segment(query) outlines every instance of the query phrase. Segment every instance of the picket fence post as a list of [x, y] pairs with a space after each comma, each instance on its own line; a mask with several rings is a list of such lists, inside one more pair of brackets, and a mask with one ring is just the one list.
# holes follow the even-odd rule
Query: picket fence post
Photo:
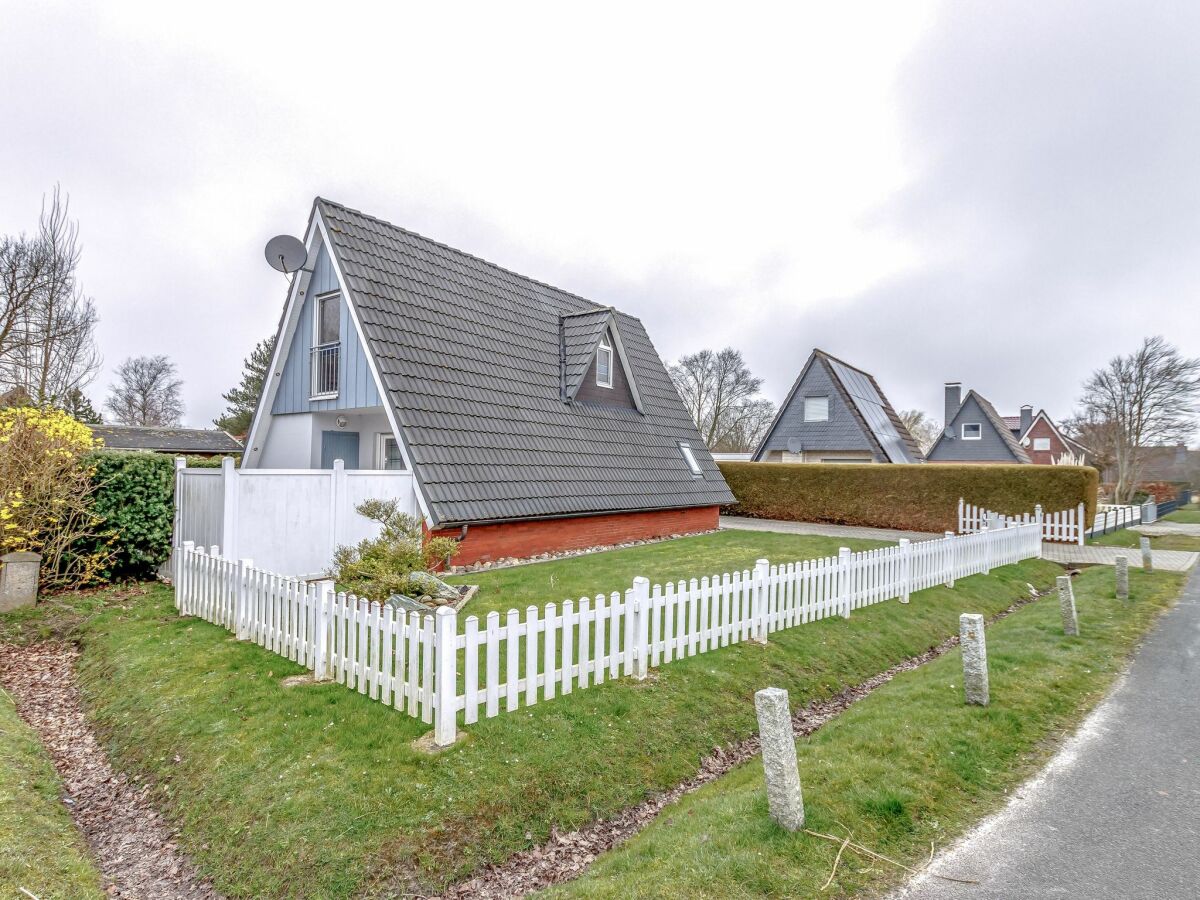
[[648, 676], [649, 651], [650, 585], [648, 578], [637, 576], [633, 581], [634, 612], [636, 617], [635, 626], [635, 676], [637, 680], [645, 680]]
[[345, 507], [348, 496], [346, 474], [343, 459], [335, 459], [330, 474], [330, 518], [329, 555], [331, 556], [341, 542], [345, 531], [348, 512]]
[[178, 610], [180, 603], [180, 596], [179, 587], [181, 579], [181, 568], [179, 560], [181, 529], [181, 518], [183, 482], [183, 471], [186, 467], [186, 459], [182, 457], [175, 457], [173, 497], [174, 502], [172, 534], [170, 543], [173, 566], [172, 576], [176, 589], [176, 606]]
[[769, 577], [769, 559], [757, 559], [754, 571], [753, 594], [753, 638], [757, 643], [766, 644], [768, 631], [768, 596], [767, 581]]
[[1084, 521], [1086, 508], [1084, 503], [1080, 502], [1078, 506], [1078, 546], [1084, 546], [1085, 542], [1085, 523]]
[[330, 616], [335, 590], [335, 584], [332, 578], [316, 582], [317, 592], [314, 609], [313, 660], [314, 680], [319, 681], [330, 680], [329, 651]]
[[237, 559], [238, 537], [238, 499], [239, 495], [238, 474], [232, 458], [227, 456], [222, 459], [221, 468], [223, 499], [223, 508], [222, 529], [220, 539], [225, 558], [232, 561]]
[[1035, 521], [1038, 526], [1038, 530], [1039, 536], [1042, 535], [1044, 528], [1044, 511], [1041, 504], [1036, 504], [1034, 517]]
[[852, 553], [849, 548], [843, 547], [839, 549], [839, 599], [842, 615], [846, 619], [850, 618], [852, 598], [851, 591], [851, 575]]
[[985, 536], [982, 538], [983, 546], [984, 570], [985, 574], [990, 574], [992, 557], [991, 546], [990, 530], [988, 525], [984, 525], [980, 532]]
[[899, 545], [901, 568], [902, 590], [900, 602], [904, 604], [909, 604], [912, 587], [911, 567], [912, 557], [912, 550], [911, 541], [906, 538], [900, 538]]
[[946, 563], [945, 570], [945, 586], [953, 588], [955, 584], [956, 544], [957, 543], [955, 533], [950, 531], [945, 532], [946, 549], [944, 555]]
[[966, 530], [966, 526], [964, 518], [964, 498], [960, 497], [958, 505], [958, 532], [961, 533]]
[[195, 546], [195, 541], [185, 541], [182, 545], [182, 554], [177, 563], [176, 594], [176, 605], [182, 615], [190, 614], [191, 603], [190, 593], [193, 579], [192, 574], [193, 561], [192, 556]]
[[235, 635], [238, 640], [246, 640], [249, 636], [249, 591], [250, 571], [253, 567], [253, 561], [249, 559], [243, 559], [239, 561], [235, 598]]
[[[457, 667], [457, 612], [450, 607], [440, 607], [436, 609], [434, 638], [435, 646], [434, 672], [436, 704], [435, 708], [434, 741], [437, 746], [444, 747], [452, 745], [455, 741], [457, 733], [456, 719]], [[547, 680], [551, 673], [546, 672]]]

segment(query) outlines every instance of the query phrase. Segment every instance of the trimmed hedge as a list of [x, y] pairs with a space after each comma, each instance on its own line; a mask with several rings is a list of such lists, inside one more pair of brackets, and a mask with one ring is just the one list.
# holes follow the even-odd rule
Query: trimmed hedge
[[1092, 467], [1024, 465], [913, 464], [847, 465], [723, 462], [718, 465], [738, 503], [722, 510], [732, 515], [936, 532], [956, 530], [958, 498], [1004, 514], [1031, 513], [1038, 502], [1049, 513], [1086, 504], [1089, 522], [1096, 511], [1099, 474]]
[[104, 575], [108, 579], [153, 577], [159, 566], [169, 557], [174, 511], [174, 457], [160, 454], [103, 450], [92, 454], [90, 459], [95, 467], [94, 509], [103, 519], [102, 528], [115, 555]]

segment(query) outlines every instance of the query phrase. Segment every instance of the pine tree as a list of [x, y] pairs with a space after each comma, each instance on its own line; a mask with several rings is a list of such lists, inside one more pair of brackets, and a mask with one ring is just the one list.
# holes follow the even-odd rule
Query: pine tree
[[78, 388], [73, 388], [58, 405], [66, 412], [78, 421], [87, 424], [101, 424], [102, 419], [100, 414], [91, 403], [89, 398]]
[[244, 363], [244, 368], [240, 384], [222, 395], [228, 406], [225, 414], [213, 422], [217, 427], [234, 436], [244, 435], [248, 432], [270, 365], [277, 338], [273, 335], [259, 342]]

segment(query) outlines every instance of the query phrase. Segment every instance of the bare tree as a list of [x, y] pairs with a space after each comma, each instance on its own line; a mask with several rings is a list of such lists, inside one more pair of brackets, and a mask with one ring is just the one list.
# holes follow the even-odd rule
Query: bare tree
[[917, 444], [923, 455], [930, 451], [940, 435], [942, 429], [925, 411], [914, 409], [898, 412], [899, 417]]
[[1084, 384], [1080, 416], [1103, 427], [1110, 436], [1115, 476], [1114, 495], [1118, 502], [1127, 502], [1133, 498], [1140, 477], [1144, 449], [1150, 446], [1185, 442], [1194, 432], [1197, 419], [1196, 401], [1200, 393], [1200, 359], [1186, 358], [1160, 336], [1145, 338], [1140, 348], [1132, 354], [1115, 357], [1103, 368], [1094, 372]]
[[181, 398], [182, 380], [178, 379], [175, 365], [165, 355], [134, 357], [126, 360], [116, 370], [117, 382], [112, 385], [105, 406], [117, 423], [128, 425], [161, 426], [179, 425], [184, 412], [184, 406]]
[[740, 351], [728, 347], [718, 352], [707, 349], [683, 357], [670, 368], [670, 374], [683, 402], [691, 414], [707, 446], [713, 450], [736, 452], [754, 449], [776, 413], [774, 404], [759, 395], [762, 380], [753, 376], [745, 363]]
[[10, 388], [21, 387], [37, 405], [59, 403], [74, 391], [80, 390], [93, 380], [101, 361], [93, 337], [98, 318], [93, 300], [83, 293], [76, 276], [81, 254], [78, 237], [78, 223], [69, 219], [69, 200], [56, 185], [48, 204], [44, 201], [36, 237], [5, 237], [0, 243], [0, 384]]

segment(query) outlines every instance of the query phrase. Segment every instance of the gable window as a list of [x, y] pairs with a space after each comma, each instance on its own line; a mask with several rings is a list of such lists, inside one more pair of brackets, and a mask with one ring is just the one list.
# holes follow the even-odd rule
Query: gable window
[[315, 298], [312, 362], [311, 397], [316, 398], [337, 396], [338, 390], [340, 352], [340, 294], [334, 293]]
[[678, 446], [682, 455], [692, 474], [696, 477], [702, 477], [703, 471], [695, 456], [690, 444], [681, 442]]
[[613, 350], [607, 334], [601, 338], [597, 353], [596, 364], [596, 384], [601, 387], [608, 388], [613, 388]]
[[400, 452], [397, 440], [391, 434], [378, 434], [378, 463], [377, 468], [385, 470], [400, 471], [406, 469], [403, 457]]
[[1033, 449], [1036, 451], [1050, 451], [1050, 439], [1047, 437], [1033, 438]]
[[808, 396], [804, 398], [804, 422], [817, 422], [828, 421], [829, 413], [828, 396]]
[[981, 423], [963, 423], [961, 427], [962, 440], [981, 440], [982, 434]]

